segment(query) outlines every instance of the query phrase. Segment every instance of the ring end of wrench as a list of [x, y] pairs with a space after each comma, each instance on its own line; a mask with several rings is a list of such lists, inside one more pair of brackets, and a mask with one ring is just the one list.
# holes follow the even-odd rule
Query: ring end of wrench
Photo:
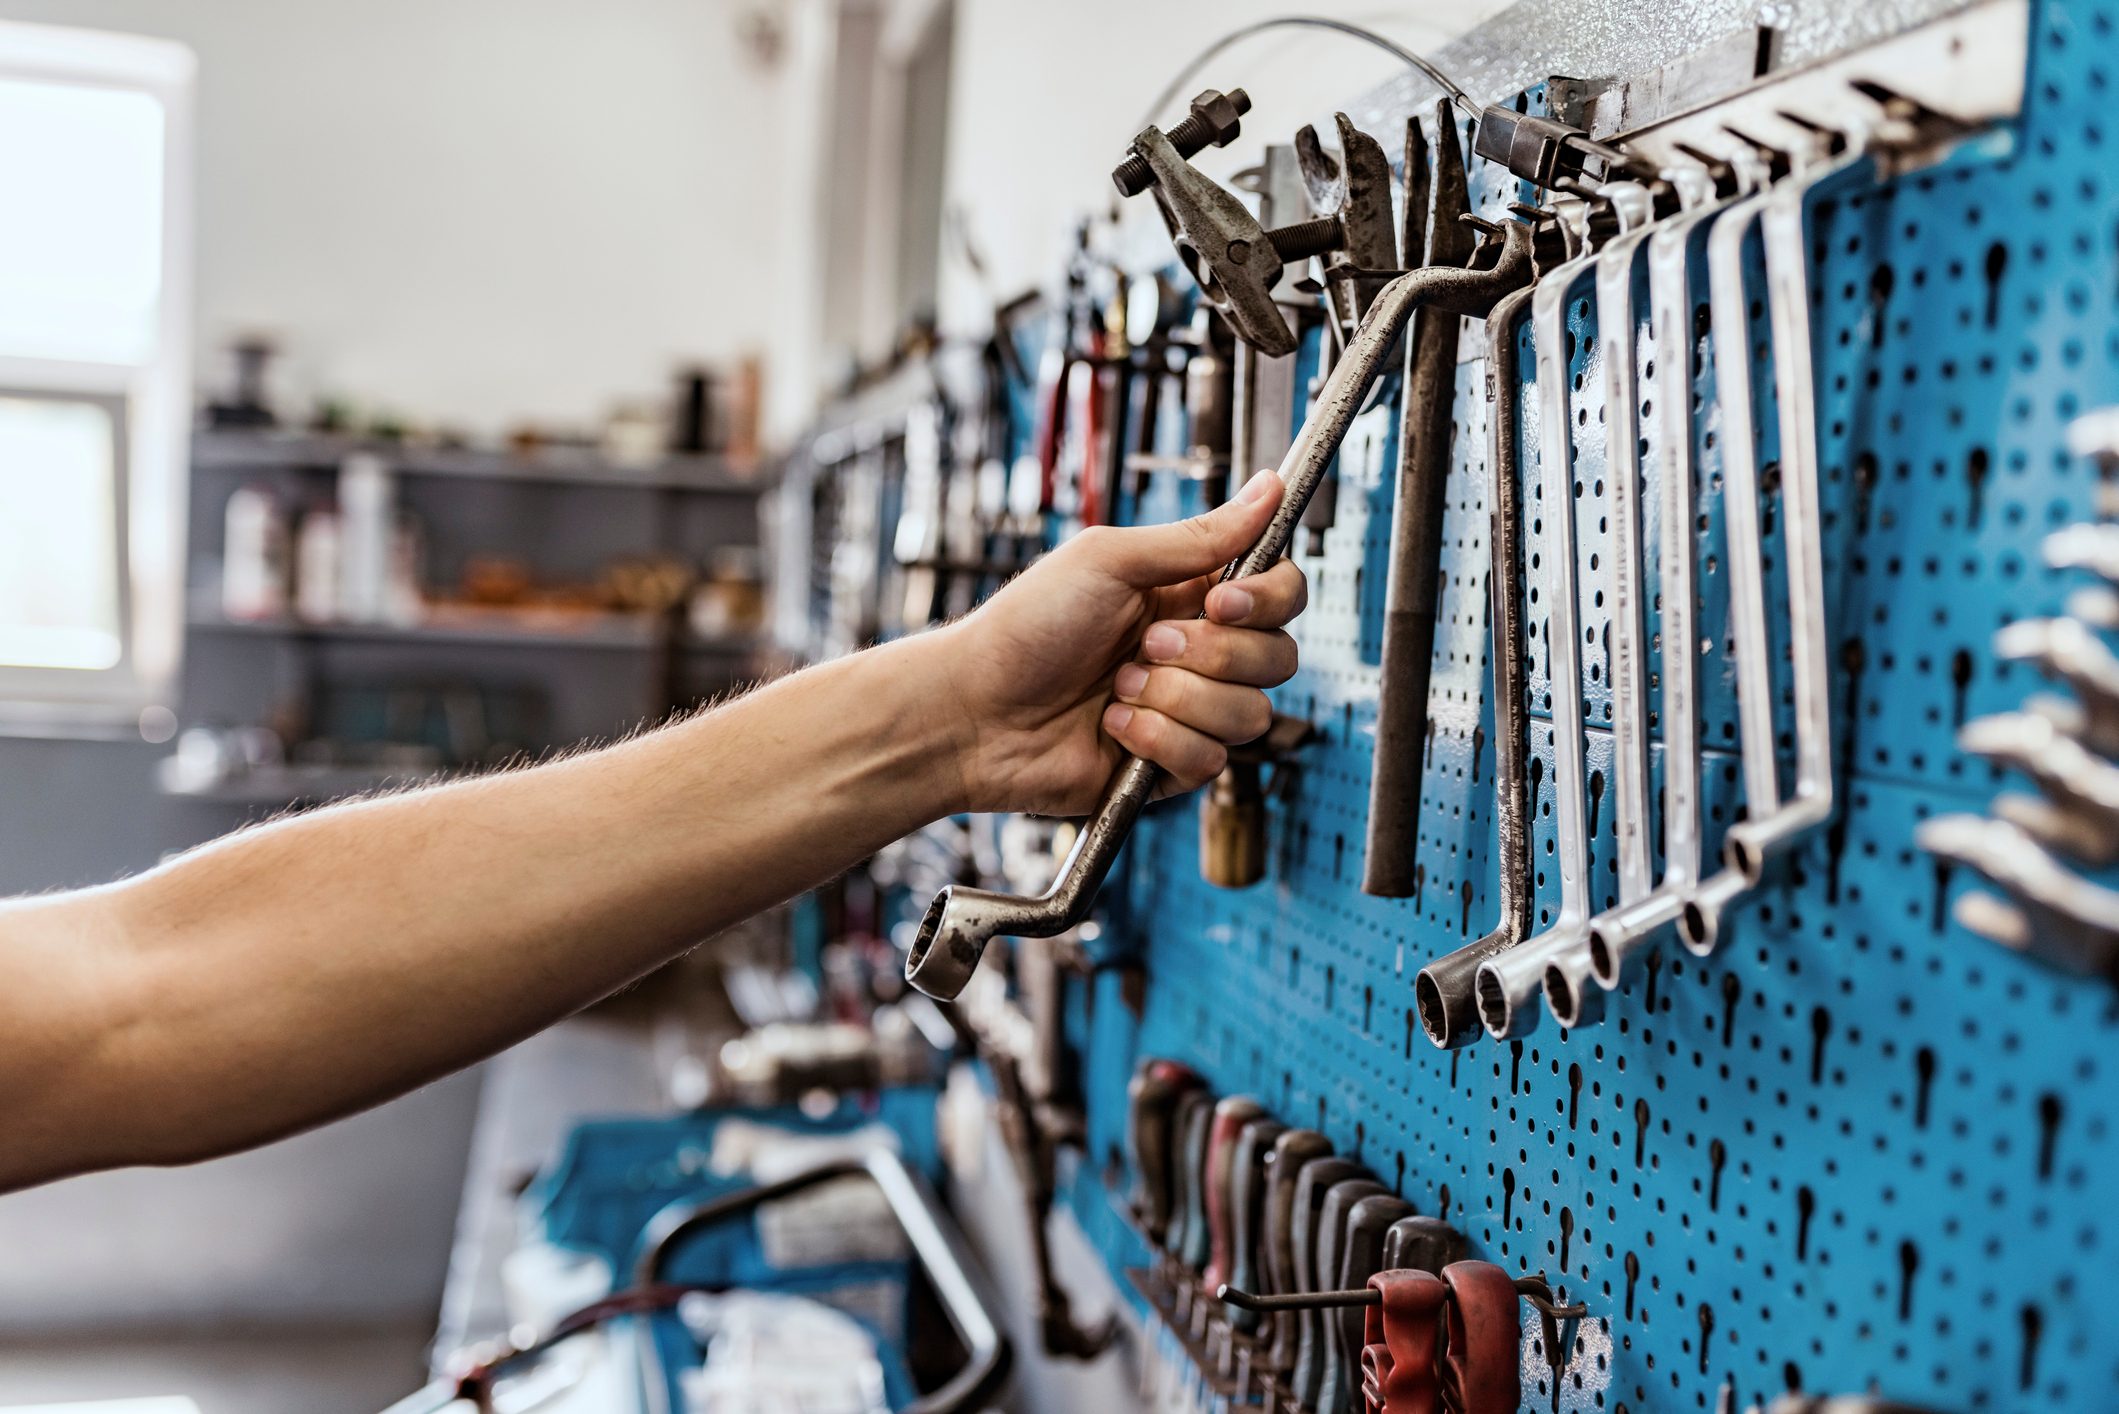
[[1534, 1002], [1541, 991], [1546, 964], [1554, 955], [1558, 935], [1547, 935], [1546, 946], [1524, 945], [1482, 962], [1475, 977], [1475, 994], [1480, 1018], [1488, 1035], [1497, 1040], [1514, 1040], [1527, 1035], [1536, 1029], [1541, 1010]]
[[1468, 1046], [1486, 1035], [1476, 1000], [1476, 977], [1481, 961], [1491, 950], [1484, 946], [1489, 940], [1431, 962], [1415, 976], [1416, 1009], [1421, 1027], [1430, 1042], [1439, 1049], [1449, 1050]]
[[1682, 890], [1666, 885], [1645, 898], [1592, 923], [1588, 935], [1589, 970], [1596, 983], [1607, 990], [1617, 990], [1631, 980], [1663, 930], [1679, 923], [1686, 899]]
[[1728, 906], [1751, 887], [1750, 882], [1740, 870], [1731, 867], [1722, 869], [1701, 884], [1685, 902], [1679, 921], [1679, 936], [1686, 949], [1700, 958], [1712, 955], [1719, 943], [1723, 915]]
[[913, 988], [938, 1001], [954, 1001], [966, 987], [989, 943], [998, 932], [994, 906], [1020, 905], [1020, 901], [983, 890], [953, 885], [940, 889], [923, 917], [905, 962], [905, 979]]
[[1602, 1020], [1605, 1004], [1606, 990], [1592, 984], [1591, 963], [1586, 938], [1581, 946], [1549, 964], [1541, 981], [1547, 1009], [1559, 1024], [1570, 1029], [1597, 1024]]

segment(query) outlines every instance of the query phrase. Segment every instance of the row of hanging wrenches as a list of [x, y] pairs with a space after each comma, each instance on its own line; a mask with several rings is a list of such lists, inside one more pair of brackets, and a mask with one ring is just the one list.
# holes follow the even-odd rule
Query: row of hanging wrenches
[[[1547, 608], [1559, 907], [1541, 931], [1529, 934], [1525, 896], [1522, 824], [1531, 812], [1524, 772], [1506, 770], [1514, 744], [1501, 745], [1501, 925], [1492, 933], [1421, 971], [1417, 1006], [1429, 1039], [1444, 1047], [1528, 1035], [1544, 1006], [1566, 1027], [1588, 1025], [1667, 931], [1700, 956], [1715, 949], [1726, 908], [1761, 881], [1767, 863], [1829, 819], [1832, 809], [1830, 690], [1806, 214], [1815, 200], [1886, 174], [1895, 156], [1959, 134], [1954, 123], [1871, 87], [1868, 125], [1826, 132], [1788, 116], [1772, 145], [1733, 131], [1719, 153], [1695, 148], [1653, 180], [1612, 182], [1558, 202], [1570, 258], [1542, 275], [1529, 300], [1538, 409], [1542, 598]], [[1568, 310], [1584, 294], [1591, 298], [1601, 366], [1611, 548], [1597, 599], [1607, 604], [1617, 896], [1600, 907], [1593, 890], [1588, 822], [1577, 501]], [[1744, 809], [1724, 837], [1721, 869], [1703, 879], [1700, 734], [1696, 667], [1698, 450], [1711, 431], [1721, 459]], [[1782, 794], [1772, 711], [1777, 696], [1760, 516], [1758, 389], [1745, 262], [1751, 245], [1761, 252], [1780, 452], [1778, 491], [1787, 580], [1786, 617], [1795, 765], [1791, 791]], [[1659, 511], [1663, 874], [1653, 875], [1645, 599], [1640, 504], [1652, 470]], [[1497, 558], [1494, 669], [1497, 703], [1522, 691], [1524, 641], [1500, 599], [1521, 567]], [[1498, 311], [1490, 335], [1494, 390], [1512, 386], [1520, 302]], [[1644, 273], [1654, 362], [1653, 430], [1641, 426], [1637, 300]], [[1497, 490], [1516, 475], [1514, 402], [1495, 397], [1492, 464]], [[1692, 271], [1703, 252], [1708, 286], [1705, 350], [1697, 333]], [[1695, 411], [1694, 355], [1712, 352], [1712, 407]], [[1521, 552], [1495, 529], [1496, 556]], [[1514, 729], [1497, 706], [1497, 734]]]
[[1142, 1369], [1143, 1395], [1156, 1410], [1203, 1411], [1242, 1408], [1322, 1414], [1511, 1414], [1520, 1404], [1523, 1351], [1517, 1301], [1528, 1300], [1539, 1314], [1538, 1343], [1557, 1389], [1586, 1309], [1558, 1302], [1543, 1276], [1512, 1277], [1492, 1264], [1469, 1260], [1464, 1236], [1439, 1217], [1421, 1215], [1317, 1131], [1283, 1126], [1255, 1098], [1213, 1096], [1200, 1076], [1179, 1062], [1151, 1057], [1141, 1061], [1129, 1086], [1127, 1146], [1133, 1181], [1127, 1212], [1153, 1256], [1152, 1266], [1126, 1273], [1149, 1307], [1150, 1331]]

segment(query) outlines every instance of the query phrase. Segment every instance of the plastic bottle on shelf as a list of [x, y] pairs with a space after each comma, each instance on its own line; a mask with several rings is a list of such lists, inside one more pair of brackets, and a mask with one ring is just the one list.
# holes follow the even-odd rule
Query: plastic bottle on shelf
[[305, 512], [298, 525], [295, 549], [295, 613], [302, 621], [327, 624], [338, 620], [342, 565], [342, 546], [340, 520], [336, 509], [328, 505], [317, 505]]
[[269, 486], [248, 483], [230, 495], [224, 514], [224, 544], [220, 607], [229, 619], [252, 621], [275, 619], [287, 612], [288, 574], [287, 526], [279, 499]]
[[345, 622], [369, 624], [387, 622], [390, 617], [390, 599], [396, 523], [394, 481], [385, 460], [372, 453], [362, 452], [348, 456], [340, 467], [337, 486], [340, 511], [340, 558], [339, 615]]

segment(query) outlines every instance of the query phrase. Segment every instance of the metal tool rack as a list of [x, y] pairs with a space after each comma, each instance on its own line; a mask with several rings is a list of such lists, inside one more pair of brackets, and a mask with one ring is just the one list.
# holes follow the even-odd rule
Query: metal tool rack
[[[2119, 1013], [2110, 990], [2018, 959], [1950, 922], [1949, 900], [1972, 883], [1915, 849], [1914, 828], [1930, 815], [1984, 806], [2000, 778], [1954, 745], [1963, 721], [2019, 702], [2032, 674], [1995, 661], [1987, 641], [2003, 623], [2057, 611], [2070, 579], [2043, 569], [2038, 545], [2053, 528], [2088, 517], [2095, 473], [2064, 450], [2070, 420], [2119, 396], [2119, 193], [2111, 96], [2119, 79], [2119, 2], [2040, 0], [2030, 6], [2029, 81], [2020, 122], [1936, 168], [1818, 207], [1811, 234], [1838, 815], [1768, 873], [1706, 961], [1666, 944], [1645, 983], [1613, 995], [1601, 1025], [1443, 1053], [1427, 1043], [1414, 1016], [1414, 973], [1482, 933], [1495, 917], [1482, 364], [1461, 362], [1417, 896], [1397, 902], [1359, 892], [1388, 538], [1394, 412], [1373, 413], [1342, 455], [1339, 519], [1311, 573], [1301, 675], [1276, 703], [1322, 728], [1291, 794], [1274, 806], [1268, 882], [1234, 893], [1201, 882], [1190, 808], [1151, 809], [1105, 904], [1147, 974], [1144, 989], [1108, 972], [1075, 1020], [1089, 1063], [1090, 1162], [1073, 1175], [1071, 1205], [1116, 1272], [1146, 1257], [1120, 1209], [1125, 1083], [1138, 1054], [1182, 1057], [1223, 1094], [1255, 1094], [1286, 1123], [1315, 1126], [1419, 1208], [1460, 1225], [1481, 1257], [1549, 1277], [1592, 1310], [1556, 1390], [1534, 1327], [1526, 1331], [1525, 1407], [1560, 1411], [1712, 1409], [1728, 1385], [1739, 1407], [1789, 1388], [1875, 1391], [1943, 1409], [2074, 1411], [2113, 1407], [2119, 1322], [2097, 1290], [2119, 1235], [2106, 1221], [2119, 1201]], [[1595, 905], [1616, 902], [1605, 618], [1589, 565], [1610, 550], [1603, 525], [1600, 345], [1589, 300], [1571, 310]], [[1739, 793], [1716, 450], [1700, 446], [1701, 681], [1710, 862]], [[1538, 926], [1557, 906], [1544, 649], [1531, 654]], [[1535, 387], [1525, 387], [1524, 499], [1537, 517]], [[1768, 602], [1786, 604], [1775, 497], [1767, 496]], [[1532, 345], [1526, 328], [1506, 367], [1529, 385]], [[1488, 210], [1516, 196], [1485, 177]], [[1545, 608], [1531, 603], [1531, 643], [1543, 641]]]
[[[2076, 579], [2045, 569], [2040, 542], [2091, 513], [2097, 473], [2066, 450], [2070, 422], [2119, 398], [2118, 0], [2026, 0], [2023, 50], [1951, 52], [1950, 62], [2027, 72], [2020, 114], [1929, 168], [1813, 206], [1809, 226], [1836, 811], [1727, 914], [1720, 948], [1704, 961], [1666, 941], [1594, 1025], [1439, 1051], [1422, 1035], [1413, 984], [1420, 967], [1487, 933], [1495, 922], [1494, 719], [1489, 663], [1486, 348], [1468, 324], [1459, 362], [1415, 897], [1387, 901], [1360, 892], [1389, 550], [1397, 410], [1387, 402], [1359, 418], [1339, 457], [1338, 522], [1312, 554], [1301, 673], [1275, 704], [1320, 729], [1271, 807], [1267, 880], [1235, 892], [1202, 881], [1192, 803], [1150, 806], [1103, 894], [1092, 950], [1104, 965], [1073, 999], [1068, 1038], [1083, 1058], [1088, 1139], [1061, 1192], [1116, 1277], [1149, 1257], [1124, 1211], [1126, 1085], [1141, 1055], [1182, 1059], [1222, 1095], [1251, 1094], [1284, 1123], [1316, 1127], [1419, 1209], [1461, 1227], [1479, 1257], [1549, 1279], [1591, 1309], [1556, 1381], [1537, 1325], [1525, 1327], [1525, 1408], [1559, 1412], [1742, 1409], [1786, 1390], [1875, 1393], [1939, 1410], [2078, 1411], [2119, 1407], [2119, 1319], [2094, 1287], [2113, 1260], [2119, 1199], [2119, 1006], [2107, 985], [2046, 971], [1953, 923], [1951, 901], [1979, 885], [1915, 846], [1921, 821], [1985, 807], [2003, 777], [1956, 745], [1965, 721], [2018, 705], [2035, 680], [1988, 647], [2003, 624], [2056, 612]], [[1749, 8], [1707, 0], [1648, 24], [1637, 3], [1527, 0], [1442, 57], [1482, 95], [1582, 62], [1653, 89], [1656, 68], [1749, 19]], [[1568, 308], [1593, 909], [1616, 903], [1602, 347], [1588, 291]], [[1741, 802], [1718, 427], [1703, 418], [1696, 451], [1704, 859], [1709, 869]], [[1528, 603], [1536, 929], [1558, 908], [1546, 604]], [[1785, 35], [1800, 59], [1859, 49], [1953, 6], [1902, 3], [1796, 7]], [[1522, 324], [1500, 371], [1518, 384], [1526, 547], [1545, 556], [1533, 334]], [[1768, 604], [1787, 605], [1770, 381], [1759, 414]], [[1660, 710], [1659, 507], [1652, 474], [1641, 492], [1650, 710]], [[1432, 95], [1401, 84], [1349, 109], [1366, 131], [1391, 134]], [[1129, 514], [1155, 521], [1197, 510], [1199, 485], [1162, 475]], [[1783, 612], [1775, 612], [1776, 733], [1787, 778], [1793, 745]], [[1496, 217], [1527, 192], [1481, 163], [1472, 170], [1481, 211]], [[1753, 337], [1770, 354], [1771, 326], [1755, 251]], [[1638, 311], [1643, 394], [1657, 350]], [[1568, 98], [1565, 84], [1527, 90], [1526, 107]], [[908, 934], [927, 900], [904, 897]], [[1711, 365], [1694, 386], [1711, 409]]]

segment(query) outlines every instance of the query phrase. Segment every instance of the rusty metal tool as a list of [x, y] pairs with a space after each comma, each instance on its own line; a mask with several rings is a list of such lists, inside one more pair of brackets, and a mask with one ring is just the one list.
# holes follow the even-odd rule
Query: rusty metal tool
[[[1534, 299], [1535, 287], [1514, 292], [1497, 303], [1487, 322], [1486, 394], [1489, 406], [1489, 588], [1495, 756], [1495, 798], [1498, 919], [1493, 929], [1476, 941], [1423, 967], [1415, 982], [1417, 1011], [1424, 1034], [1434, 1045], [1450, 1050], [1485, 1035], [1476, 1004], [1475, 977], [1482, 962], [1519, 944], [1530, 933], [1532, 902], [1529, 821], [1533, 802], [1529, 799], [1524, 608], [1524, 518], [1518, 474], [1521, 390], [1516, 359], [1517, 327]], [[1565, 207], [1571, 218], [1586, 214], [1578, 202]]]
[[[1123, 194], [1152, 191], [1180, 261], [1197, 282], [1203, 299], [1225, 318], [1240, 339], [1269, 357], [1294, 353], [1297, 338], [1271, 294], [1287, 264], [1343, 251], [1344, 259], [1333, 263], [1361, 272], [1360, 262], [1380, 258], [1379, 270], [1391, 266], [1392, 236], [1389, 163], [1380, 146], [1340, 115], [1341, 152], [1331, 176], [1318, 162], [1322, 148], [1312, 131], [1307, 142], [1317, 180], [1309, 183], [1313, 194], [1333, 203], [1311, 219], [1267, 230], [1236, 195], [1199, 172], [1165, 133], [1151, 125], [1134, 138], [1132, 156], [1113, 174]], [[1142, 163], [1149, 177], [1143, 184], [1121, 180], [1121, 174], [1138, 171]], [[1347, 312], [1357, 311], [1364, 296], [1350, 296]]]
[[[1491, 260], [1474, 255], [1474, 269], [1424, 269], [1397, 277], [1380, 292], [1279, 469], [1286, 488], [1281, 503], [1260, 539], [1223, 574], [1225, 579], [1262, 572], [1282, 557], [1293, 529], [1404, 324], [1416, 309], [1427, 306], [1483, 317], [1498, 299], [1530, 278], [1532, 228], [1515, 221], [1503, 223], [1489, 240]], [[952, 1000], [968, 981], [988, 943], [994, 936], [1047, 937], [1064, 931], [1085, 916], [1104, 877], [1155, 788], [1157, 772], [1152, 763], [1130, 756], [1112, 779], [1094, 816], [1084, 825], [1054, 881], [1041, 897], [1025, 898], [958, 886], [943, 888], [926, 911], [906, 960], [907, 981], [930, 996]]]
[[[1416, 312], [1407, 330], [1381, 657], [1381, 686], [1372, 759], [1362, 891], [1380, 897], [1411, 897], [1416, 890], [1422, 778], [1434, 641], [1442, 576], [1441, 562], [1460, 324], [1458, 316], [1436, 308]], [[1417, 120], [1409, 126], [1406, 157], [1408, 211], [1405, 262], [1408, 266], [1457, 266], [1465, 262], [1473, 246], [1467, 177], [1451, 104], [1443, 99], [1432, 116], [1436, 126], [1432, 164]], [[1416, 213], [1409, 208], [1424, 196], [1429, 210]]]

